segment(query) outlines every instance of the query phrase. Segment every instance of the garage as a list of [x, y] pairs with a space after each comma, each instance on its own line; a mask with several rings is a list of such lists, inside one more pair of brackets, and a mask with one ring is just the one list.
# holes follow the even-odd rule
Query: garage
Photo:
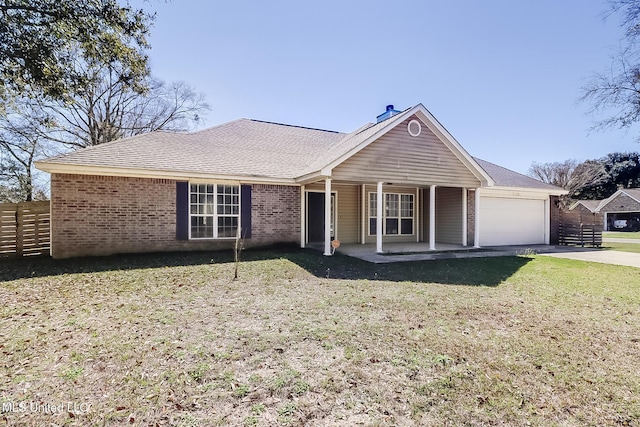
[[481, 196], [480, 203], [480, 246], [516, 245], [529, 244], [545, 244], [545, 235], [546, 231], [545, 222], [545, 201], [538, 199], [521, 199]]

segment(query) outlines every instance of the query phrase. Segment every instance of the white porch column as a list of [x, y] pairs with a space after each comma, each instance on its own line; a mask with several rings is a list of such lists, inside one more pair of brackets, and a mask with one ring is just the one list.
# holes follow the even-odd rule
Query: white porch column
[[466, 247], [468, 244], [468, 240], [467, 236], [468, 232], [468, 196], [466, 188], [462, 188], [462, 246]]
[[325, 182], [325, 216], [324, 251], [324, 256], [331, 256], [331, 179], [326, 177]]
[[383, 182], [377, 182], [377, 207], [376, 234], [376, 253], [383, 253], [383, 244], [382, 240], [383, 228]]
[[362, 184], [361, 189], [361, 210], [362, 208], [361, 221], [362, 225], [361, 230], [361, 244], [365, 245], [366, 241], [367, 220], [369, 205], [368, 207], [367, 199], [366, 188], [365, 184]]
[[545, 223], [544, 234], [545, 232], [544, 240], [546, 245], [549, 245], [550, 241], [550, 199], [548, 196], [545, 200], [544, 205], [544, 219]]
[[435, 230], [436, 202], [436, 185], [430, 185], [430, 192], [429, 197], [430, 195], [429, 218], [429, 250], [436, 250], [435, 244], [436, 230]]
[[306, 208], [305, 185], [302, 185], [301, 188], [300, 210], [301, 214], [300, 222], [301, 226], [300, 241], [300, 247], [305, 249], [306, 243]]
[[420, 219], [419, 221], [420, 215], [420, 209], [419, 211], [420, 203], [420, 188], [416, 187], [416, 194], [414, 210], [414, 222], [415, 226], [416, 242], [419, 243], [420, 241]]
[[480, 248], [480, 188], [476, 188], [475, 190], [474, 217], [475, 215], [474, 232], [474, 248]]

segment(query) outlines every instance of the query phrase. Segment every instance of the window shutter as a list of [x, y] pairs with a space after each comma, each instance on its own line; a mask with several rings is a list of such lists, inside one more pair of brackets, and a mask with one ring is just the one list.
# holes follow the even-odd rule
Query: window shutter
[[176, 182], [176, 240], [188, 240], [189, 236], [189, 182]]
[[241, 185], [241, 227], [242, 225], [241, 236], [243, 238], [251, 238], [251, 213], [252, 209], [251, 202], [251, 195], [252, 189], [251, 185]]

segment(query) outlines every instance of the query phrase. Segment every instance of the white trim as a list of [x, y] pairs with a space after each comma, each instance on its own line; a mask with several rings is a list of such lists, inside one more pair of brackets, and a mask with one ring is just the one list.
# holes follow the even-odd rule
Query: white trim
[[368, 206], [366, 198], [368, 193], [366, 191], [366, 185], [362, 183], [361, 188], [361, 244], [366, 244], [366, 235], [368, 227], [367, 219], [368, 215]]
[[301, 222], [300, 235], [300, 244], [301, 248], [306, 248], [306, 199], [305, 184], [301, 186], [300, 199], [301, 207], [300, 212], [301, 210], [300, 218]]
[[[223, 237], [218, 237], [218, 226], [217, 221], [219, 217], [237, 217], [237, 229], [242, 230], [242, 226], [241, 222], [242, 216], [242, 209], [241, 184], [215, 183], [205, 183], [197, 181], [188, 181], [189, 191], [189, 195], [188, 230], [188, 240], [200, 241], [203, 240], [232, 240], [236, 239], [236, 236]], [[191, 185], [212, 185], [214, 190], [213, 193], [213, 198], [214, 214], [191, 214]], [[238, 215], [222, 214], [218, 214], [218, 204], [217, 200], [218, 192], [218, 185], [238, 187]], [[213, 237], [192, 237], [191, 233], [192, 231], [191, 219], [193, 216], [198, 217], [203, 217], [212, 218]]]
[[[417, 237], [416, 226], [417, 221], [416, 208], [417, 204], [416, 199], [417, 199], [416, 194], [404, 192], [390, 191], [383, 191], [383, 201], [386, 201], [384, 196], [392, 194], [399, 196], [399, 213], [401, 213], [401, 202], [402, 196], [413, 196], [413, 214], [412, 218], [413, 222], [412, 233], [406, 234], [401, 233], [401, 219], [409, 219], [410, 217], [404, 217], [400, 216], [396, 217], [391, 217], [383, 216], [383, 236], [387, 236], [392, 237], [396, 236], [401, 237], [410, 237], [416, 235]], [[398, 227], [398, 234], [386, 234], [386, 218], [396, 218], [399, 220]], [[371, 195], [377, 192], [368, 191], [367, 194], [367, 215], [366, 219], [376, 218], [378, 217], [371, 217], [370, 212]], [[367, 226], [367, 236], [371, 237], [376, 235], [371, 233], [370, 226]], [[366, 225], [370, 225], [368, 221]], [[383, 205], [383, 212], [385, 205]]]
[[295, 179], [232, 175], [220, 175], [208, 173], [196, 172], [188, 172], [157, 170], [153, 169], [146, 170], [130, 168], [121, 168], [97, 166], [71, 165], [72, 164], [49, 163], [45, 161], [35, 162], [37, 169], [53, 174], [64, 174], [98, 176], [128, 177], [135, 178], [164, 179], [181, 181], [190, 180], [201, 182], [205, 181], [208, 182], [225, 183], [238, 182], [264, 184], [299, 186]]
[[430, 196], [429, 217], [429, 250], [436, 250], [435, 243], [436, 225], [435, 221], [436, 211], [436, 185], [430, 185], [430, 191], [429, 198]]
[[462, 246], [464, 247], [468, 246], [468, 205], [468, 192], [466, 188], [462, 188]]
[[377, 206], [376, 237], [376, 253], [383, 253], [383, 238], [382, 231], [383, 233], [382, 224], [381, 218], [383, 218], [383, 182], [378, 182], [376, 194], [377, 194]]
[[[422, 129], [420, 122], [414, 119], [410, 121], [409, 121], [407, 125], [407, 131], [412, 137], [416, 137], [420, 136]], [[412, 124], [417, 125], [418, 127], [416, 133], [412, 132], [411, 128]]]
[[[319, 193], [323, 194], [326, 192], [324, 190], [314, 189], [305, 189], [304, 193], [305, 195], [305, 225], [304, 229], [305, 237], [305, 243], [308, 244], [309, 242], [308, 235], [309, 237], [308, 229], [309, 225], [308, 216], [308, 193]], [[338, 238], [338, 211], [337, 207], [338, 201], [338, 194], [337, 190], [332, 189], [331, 194], [334, 199], [334, 223], [333, 225], [335, 238]]]
[[414, 212], [415, 217], [414, 222], [414, 229], [416, 237], [416, 243], [420, 243], [420, 195], [419, 197], [420, 192], [420, 188], [418, 186], [416, 189], [415, 201]]
[[481, 198], [480, 189], [476, 187], [474, 195], [474, 214], [475, 218], [474, 225], [474, 248], [480, 248], [480, 204]]
[[525, 187], [520, 187], [498, 186], [493, 186], [486, 188], [482, 188], [482, 191], [485, 192], [491, 191], [492, 192], [499, 192], [532, 193], [539, 194], [540, 196], [549, 195], [554, 195], [559, 196], [568, 194], [568, 191], [563, 189], [553, 190], [535, 188]]
[[331, 206], [331, 179], [326, 177], [325, 182], [325, 188], [324, 195], [325, 193], [324, 226], [324, 256], [331, 256], [331, 215], [332, 211]]

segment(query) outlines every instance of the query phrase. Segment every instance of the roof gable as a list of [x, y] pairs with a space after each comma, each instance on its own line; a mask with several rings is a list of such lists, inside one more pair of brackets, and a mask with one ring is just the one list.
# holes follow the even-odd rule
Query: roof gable
[[335, 145], [309, 167], [307, 173], [319, 172], [323, 175], [330, 176], [332, 170], [380, 139], [385, 135], [401, 125], [406, 126], [406, 122], [410, 118], [418, 119], [451, 153], [484, 186], [493, 185], [493, 180], [477, 163], [455, 139], [433, 116], [421, 103], [417, 105], [374, 125], [362, 128], [355, 132], [346, 136], [340, 143]]
[[[482, 182], [452, 151], [441, 139], [428, 128], [417, 115], [410, 115], [372, 142], [331, 169], [331, 177], [338, 180], [366, 183], [380, 181], [414, 186], [433, 185], [474, 188], [480, 187]], [[408, 126], [413, 120], [421, 124], [422, 129], [419, 135], [413, 136], [408, 132]]]
[[570, 206], [569, 210], [573, 210], [577, 208], [578, 206], [582, 206], [588, 210], [593, 213], [595, 213], [599, 212], [600, 205], [602, 204], [603, 200], [578, 200], [571, 206]]
[[608, 198], [601, 201], [601, 202], [597, 209], [598, 212], [603, 209], [617, 198], [622, 194], [627, 196], [639, 203], [640, 203], [640, 189], [620, 189]]

